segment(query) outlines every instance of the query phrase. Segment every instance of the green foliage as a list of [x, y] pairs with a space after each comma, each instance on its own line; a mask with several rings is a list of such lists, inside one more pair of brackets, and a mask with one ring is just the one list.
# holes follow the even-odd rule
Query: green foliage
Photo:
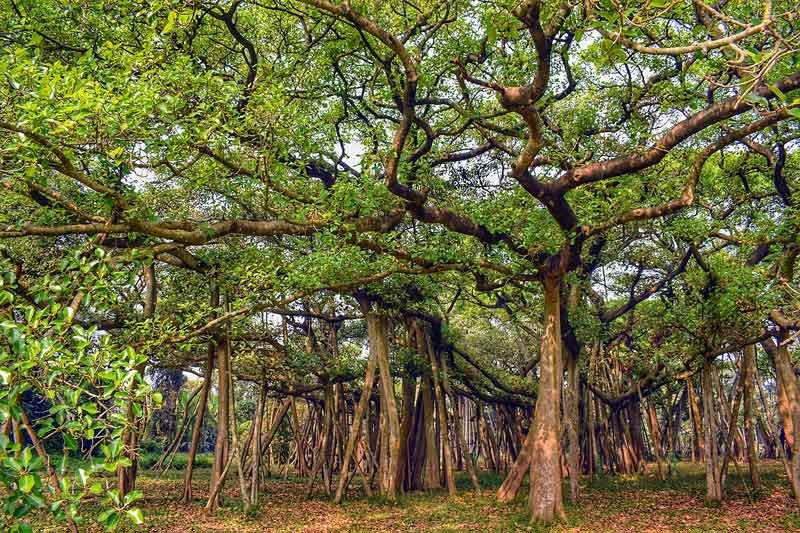
[[[113, 529], [124, 514], [134, 522], [142, 522], [141, 512], [133, 506], [142, 493], [132, 493], [120, 498], [116, 490], [107, 487], [102, 475], [132, 462], [123, 452], [121, 436], [128, 423], [125, 413], [129, 407], [140, 416], [147, 404], [152, 403], [149, 387], [137, 369], [146, 360], [132, 348], [116, 345], [111, 335], [81, 326], [69, 304], [74, 290], [85, 292], [83, 299], [97, 309], [108, 304], [108, 278], [112, 276], [110, 258], [98, 249], [96, 254], [74, 254], [63, 261], [60, 270], [43, 278], [38, 285], [22, 287], [17, 283], [14, 270], [4, 261], [0, 286], [0, 380], [0, 425], [12, 424], [23, 432], [34, 431], [15, 443], [0, 433], [0, 481], [7, 489], [0, 520], [5, 528], [25, 530], [25, 517], [32, 511], [48, 507], [56, 520], [83, 521], [80, 511], [83, 497], [101, 497], [106, 510], [95, 518], [108, 529]], [[85, 451], [89, 443], [100, 451], [86, 468], [72, 468], [67, 456]], [[49, 405], [47, 412], [35, 419], [28, 412], [26, 398], [35, 398]], [[48, 452], [51, 443], [61, 442], [63, 455], [58, 470], [59, 459]], [[31, 444], [34, 438], [42, 443], [37, 449]], [[73, 287], [79, 279], [80, 289]]]

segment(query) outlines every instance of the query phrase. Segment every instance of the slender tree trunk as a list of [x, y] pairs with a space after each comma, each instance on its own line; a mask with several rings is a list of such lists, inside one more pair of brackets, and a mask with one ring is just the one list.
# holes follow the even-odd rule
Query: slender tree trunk
[[516, 458], [504, 480], [497, 492], [497, 499], [501, 502], [509, 502], [514, 500], [524, 479], [525, 475], [529, 472], [534, 443], [534, 433], [529, 431]]
[[[214, 454], [214, 459], [210, 483], [213, 493], [213, 488], [224, 484], [224, 477], [227, 470], [226, 465], [228, 464], [229, 452], [228, 438], [229, 434], [229, 372], [230, 372], [227, 346], [228, 340], [226, 336], [222, 335], [218, 339], [216, 347], [216, 355], [218, 370], [218, 398], [217, 431]], [[217, 490], [213, 498], [209, 500], [207, 507], [212, 513], [220, 505], [219, 490]]]
[[[333, 387], [329, 385], [325, 387], [323, 413], [323, 421], [321, 429], [321, 442], [319, 452], [314, 462], [307, 484], [307, 495], [310, 497], [312, 493], [315, 480], [320, 470], [327, 468], [326, 464], [329, 458], [329, 450], [331, 446], [333, 418]], [[328, 491], [329, 488], [326, 477], [323, 472], [323, 483]]]
[[[49, 477], [52, 489], [59, 500], [62, 495], [61, 485], [56, 473], [50, 463], [49, 457], [35, 429], [31, 423], [24, 408], [20, 404], [20, 425], [24, 427], [38, 456], [41, 460]], [[78, 529], [73, 519], [67, 514], [66, 519], [70, 533], [77, 533]], [[61, 505], [64, 511], [68, 512], [67, 503], [62, 500]]]
[[[296, 454], [298, 475], [302, 477], [306, 475], [306, 463], [304, 443], [304, 432], [306, 424], [301, 425], [297, 407], [297, 402], [295, 397], [291, 395], [291, 402], [292, 428], [296, 450]], [[310, 420], [310, 412], [309, 415], [307, 422]]]
[[19, 446], [15, 452], [15, 456], [18, 460], [21, 455], [22, 449], [24, 446], [24, 441], [21, 424], [16, 421], [16, 419], [10, 418], [11, 426], [11, 432], [13, 436], [13, 442]]
[[[214, 369], [216, 348], [214, 342], [209, 342], [208, 347], [203, 388], [199, 402], [192, 433], [190, 448], [188, 453], [186, 469], [184, 475], [184, 488], [180, 503], [187, 504], [191, 503], [193, 498], [192, 491], [192, 481], [195, 458], [200, 444], [212, 379]], [[212, 288], [210, 305], [212, 309], [216, 309], [219, 305], [219, 290], [215, 287]]]
[[696, 453], [697, 458], [704, 455], [704, 445], [703, 424], [698, 405], [693, 383], [691, 378], [687, 378], [686, 383], [688, 399], [692, 417], [694, 432], [694, 446], [693, 457]]
[[652, 442], [653, 452], [656, 459], [658, 472], [659, 477], [662, 481], [666, 479], [666, 469], [664, 463], [664, 459], [662, 447], [662, 441], [660, 428], [657, 414], [652, 401], [647, 401], [647, 418]]
[[755, 345], [749, 345], [744, 348], [742, 373], [743, 385], [743, 416], [748, 463], [751, 483], [754, 490], [759, 490], [761, 485], [760, 476], [758, 466], [758, 453], [753, 424], [753, 377], [754, 379], [756, 349]]
[[187, 465], [184, 474], [184, 482], [183, 493], [181, 499], [181, 503], [188, 504], [192, 502], [192, 482], [194, 463], [201, 439], [208, 399], [214, 368], [214, 359], [215, 349], [212, 343], [209, 344], [204, 382], [197, 408], [192, 433], [191, 442], [187, 457]]
[[257, 505], [259, 489], [259, 474], [261, 466], [261, 432], [263, 421], [263, 416], [266, 399], [267, 390], [266, 385], [262, 386], [253, 420], [254, 428], [252, 448], [251, 475], [250, 488], [250, 502], [253, 506]]
[[[236, 403], [233, 374], [230, 370], [231, 350], [231, 345], [228, 341], [227, 348], [227, 354], [229, 369], [228, 375], [229, 381], [228, 387], [229, 401], [229, 426], [231, 429], [231, 439], [232, 457], [236, 464], [240, 495], [243, 503], [243, 508], [245, 513], [249, 512], [252, 506], [252, 502], [250, 501], [243, 461], [243, 448], [248, 446], [255, 428], [251, 425], [247, 436], [245, 445], [241, 446], [239, 441], [237, 420], [236, 415]], [[230, 340], [229, 325], [226, 329], [226, 337]], [[225, 481], [224, 476], [218, 481], [221, 486]]]
[[453, 406], [453, 414], [454, 430], [462, 455], [464, 464], [469, 474], [473, 487], [477, 494], [480, 494], [480, 484], [477, 477], [475, 466], [470, 455], [468, 445], [464, 437], [463, 428], [459, 408], [458, 397], [452, 391], [449, 384], [449, 374], [447, 368], [447, 362], [444, 356], [442, 362], [443, 385], [445, 389], [445, 393], [451, 398], [451, 402]]
[[500, 451], [497, 445], [497, 442], [492, 431], [488, 416], [484, 411], [484, 406], [482, 402], [478, 402], [477, 410], [481, 447], [483, 449], [488, 470], [499, 471], [501, 468], [501, 462]]
[[561, 453], [561, 421], [560, 412], [562, 376], [562, 346], [560, 316], [560, 277], [545, 277], [543, 281], [544, 289], [544, 324], [540, 356], [540, 380], [533, 422], [530, 430], [533, 434], [533, 450], [530, 469], [530, 488], [529, 503], [533, 522], [548, 523], [565, 516], [563, 506], [560, 457]]
[[714, 505], [720, 504], [722, 500], [722, 489], [716, 440], [716, 422], [713, 398], [713, 363], [705, 361], [703, 365], [701, 380], [702, 384], [703, 420], [703, 431], [705, 438], [704, 454], [706, 466], [706, 493], [705, 500], [707, 504]]
[[426, 334], [427, 351], [431, 365], [440, 429], [441, 439], [444, 457], [445, 475], [448, 492], [450, 496], [455, 496], [457, 492], [455, 481], [452, 450], [449, 434], [447, 421], [445, 397], [435, 350], [431, 343], [430, 337]]
[[[123, 434], [122, 440], [125, 454], [131, 461], [130, 466], [117, 468], [117, 487], [120, 497], [123, 497], [135, 488], [135, 483], [138, 470], [138, 459], [139, 433], [143, 428], [143, 424], [137, 418], [131, 406], [129, 406], [126, 415], [128, 424]], [[146, 319], [152, 317], [155, 311], [157, 300], [158, 289], [154, 265], [151, 263], [143, 268], [143, 274], [144, 286], [143, 317]], [[146, 362], [137, 366], [136, 371], [143, 376], [146, 369]]]
[[570, 498], [573, 503], [578, 502], [579, 492], [579, 484], [581, 471], [580, 464], [580, 444], [578, 438], [578, 392], [579, 384], [577, 364], [578, 360], [570, 354], [568, 350], [563, 350], [563, 355], [567, 362], [567, 389], [565, 397], [564, 417], [568, 442], [568, 465], [570, 481]]
[[290, 398], [286, 397], [277, 411], [273, 416], [269, 432], [265, 436], [261, 444], [261, 453], [262, 455], [266, 453], [271, 445], [272, 441], [288, 412], [290, 405]]
[[341, 503], [343, 495], [349, 481], [349, 473], [350, 463], [354, 453], [355, 445], [358, 439], [363, 418], [367, 410], [370, 396], [374, 387], [375, 371], [377, 364], [377, 359], [376, 352], [370, 350], [367, 364], [366, 373], [359, 400], [355, 410], [352, 424], [349, 432], [342, 463], [340, 476], [334, 500], [335, 503]]
[[[724, 493], [729, 463], [734, 454], [734, 444], [735, 436], [739, 434], [738, 425], [738, 416], [742, 398], [743, 385], [740, 377], [735, 384], [733, 406], [726, 409], [728, 411], [727, 432], [725, 442], [725, 452], [719, 474], [721, 490]], [[726, 399], [722, 396], [721, 402], [726, 403]]]
[[194, 400], [201, 391], [205, 384], [205, 380], [202, 385], [194, 390], [187, 399], [183, 415], [171, 441], [164, 450], [156, 463], [150, 469], [165, 471], [171, 464], [171, 459], [179, 448], [192, 417], [197, 415], [198, 406], [194, 406], [194, 414], [192, 411]]
[[593, 481], [596, 468], [597, 468], [597, 447], [596, 440], [595, 417], [596, 412], [595, 405], [595, 400], [588, 387], [586, 387], [585, 395], [586, 399], [587, 421], [587, 445], [588, 450], [587, 457], [587, 467], [590, 484]]

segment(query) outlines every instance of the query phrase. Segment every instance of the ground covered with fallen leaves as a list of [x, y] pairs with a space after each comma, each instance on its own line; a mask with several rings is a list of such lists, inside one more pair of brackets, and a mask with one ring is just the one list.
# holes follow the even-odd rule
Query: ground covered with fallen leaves
[[[146, 494], [141, 506], [145, 513], [145, 526], [135, 527], [124, 523], [118, 531], [187, 532], [335, 532], [558, 531], [592, 532], [601, 531], [635, 532], [654, 531], [765, 531], [800, 531], [800, 517], [788, 492], [788, 485], [780, 463], [762, 464], [763, 490], [756, 494], [750, 489], [746, 469], [732, 465], [728, 483], [728, 500], [719, 508], [704, 507], [704, 470], [700, 464], [678, 464], [674, 475], [666, 481], [659, 481], [652, 472], [634, 477], [606, 476], [583, 480], [581, 499], [576, 505], [567, 504], [567, 520], [544, 529], [530, 525], [525, 503], [527, 487], [523, 488], [517, 502], [499, 505], [494, 499], [494, 490], [503, 478], [488, 473], [480, 476], [485, 489], [480, 496], [471, 491], [468, 478], [459, 476], [460, 491], [456, 498], [449, 498], [445, 492], [418, 493], [407, 495], [392, 503], [376, 498], [365, 498], [354, 484], [348, 499], [343, 505], [334, 505], [320, 490], [308, 499], [304, 480], [278, 477], [269, 480], [263, 488], [258, 511], [244, 515], [237, 498], [236, 483], [229, 483], [225, 506], [211, 517], [202, 510], [208, 487], [208, 469], [198, 469], [194, 485], [195, 501], [191, 506], [180, 505], [176, 500], [181, 491], [181, 472], [167, 472], [159, 477], [146, 471], [137, 486]], [[35, 531], [63, 531], [48, 525], [46, 516], [40, 516]], [[80, 530], [101, 531], [94, 526], [83, 524]]]

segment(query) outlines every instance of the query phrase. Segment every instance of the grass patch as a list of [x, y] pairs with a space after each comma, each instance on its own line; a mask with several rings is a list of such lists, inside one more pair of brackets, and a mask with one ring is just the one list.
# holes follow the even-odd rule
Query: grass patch
[[[719, 508], [703, 506], [705, 483], [703, 465], [680, 463], [672, 477], [660, 481], [653, 469], [636, 476], [599, 476], [581, 481], [581, 499], [575, 504], [568, 502], [568, 487], [565, 482], [566, 520], [547, 526], [531, 524], [527, 503], [528, 486], [524, 484], [516, 501], [499, 504], [493, 496], [504, 478], [500, 473], [479, 472], [482, 491], [479, 496], [472, 491], [469, 476], [462, 471], [457, 475], [458, 495], [451, 499], [445, 490], [424, 491], [401, 495], [394, 502], [380, 497], [366, 498], [360, 483], [352, 482], [343, 505], [334, 505], [318, 483], [313, 497], [306, 498], [306, 480], [295, 477], [274, 476], [263, 485], [258, 507], [246, 515], [238, 498], [238, 484], [234, 472], [226, 487], [224, 505], [215, 515], [209, 516], [203, 511], [209, 483], [210, 469], [202, 466], [196, 470], [193, 485], [194, 503], [187, 507], [176, 502], [182, 488], [182, 471], [172, 469], [159, 476], [145, 468], [137, 485], [146, 494], [141, 506], [145, 514], [146, 526], [140, 529], [124, 522], [118, 531], [206, 532], [217, 531], [242, 533], [267, 531], [272, 532], [469, 532], [656, 531], [763, 531], [800, 530], [800, 517], [789, 494], [787, 481], [779, 463], [762, 464], [763, 487], [756, 499], [748, 487], [749, 477], [732, 470], [727, 483], [727, 498]], [[49, 515], [39, 514], [33, 530], [48, 532], [66, 530], [49, 522]], [[88, 516], [97, 509], [97, 502], [87, 501], [84, 510]], [[81, 531], [102, 531], [98, 526], [83, 523]]]

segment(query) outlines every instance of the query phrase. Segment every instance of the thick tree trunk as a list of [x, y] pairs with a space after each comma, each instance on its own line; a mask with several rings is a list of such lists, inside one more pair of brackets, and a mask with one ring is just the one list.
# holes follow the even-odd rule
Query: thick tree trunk
[[637, 399], [626, 408], [629, 423], [626, 426], [626, 433], [633, 450], [637, 471], [644, 473], [646, 465], [646, 447], [644, 439], [644, 432], [642, 416], [642, 407]]
[[367, 315], [367, 324], [370, 353], [374, 352], [377, 362], [382, 389], [381, 394], [385, 404], [385, 420], [387, 425], [385, 434], [387, 438], [385, 448], [388, 452], [387, 475], [385, 487], [386, 492], [385, 496], [392, 500], [396, 498], [397, 492], [397, 485], [400, 444], [399, 440], [400, 426], [393, 384], [393, 380], [391, 376], [389, 363], [388, 330], [388, 319], [383, 315], [370, 311]]
[[530, 492], [529, 503], [533, 522], [548, 523], [565, 516], [563, 506], [560, 457], [561, 453], [561, 421], [560, 412], [562, 376], [562, 346], [560, 316], [560, 277], [544, 277], [544, 324], [540, 355], [540, 380], [533, 422], [530, 430], [533, 434], [533, 451], [530, 468]]
[[781, 414], [786, 441], [791, 450], [791, 462], [789, 466], [790, 483], [796, 500], [800, 505], [800, 456], [796, 428], [800, 427], [800, 388], [794, 369], [788, 347], [789, 333], [781, 329], [777, 345], [770, 339], [762, 344], [772, 359], [775, 370], [778, 392], [778, 407]]
[[405, 376], [402, 381], [402, 408], [403, 414], [401, 419], [400, 434], [400, 457], [398, 486], [411, 490], [412, 464], [410, 452], [412, 444], [411, 443], [412, 431], [414, 423], [415, 405], [416, 381], [413, 377]]
[[758, 466], [758, 453], [753, 424], [753, 386], [756, 358], [756, 350], [755, 345], [749, 345], [744, 348], [742, 373], [743, 385], [743, 417], [745, 432], [745, 440], [747, 452], [747, 457], [751, 483], [754, 490], [759, 490], [761, 485], [760, 476]]
[[436, 444], [434, 420], [434, 412], [432, 386], [432, 381], [430, 376], [421, 376], [421, 390], [422, 410], [421, 429], [424, 433], [424, 448], [421, 448], [424, 460], [424, 469], [422, 473], [424, 489], [436, 489], [441, 487], [441, 482], [439, 472], [439, 456]]

